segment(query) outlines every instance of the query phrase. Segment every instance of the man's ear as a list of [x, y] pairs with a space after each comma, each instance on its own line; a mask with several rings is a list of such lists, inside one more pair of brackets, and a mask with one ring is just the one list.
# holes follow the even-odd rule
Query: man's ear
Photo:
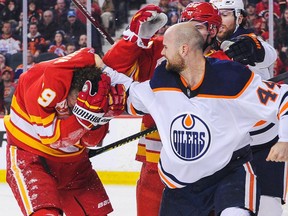
[[189, 53], [189, 48], [188, 44], [185, 44], [181, 45], [179, 49], [179, 53], [182, 57], [187, 55], [188, 51]]
[[243, 21], [244, 17], [241, 13], [238, 18], [238, 23], [240, 26]]

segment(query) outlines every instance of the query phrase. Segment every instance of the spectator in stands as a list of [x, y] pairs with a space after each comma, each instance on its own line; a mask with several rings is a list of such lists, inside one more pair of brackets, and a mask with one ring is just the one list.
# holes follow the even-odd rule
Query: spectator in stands
[[0, 0], [0, 15], [2, 11], [5, 7], [5, 1], [7, 0]]
[[[279, 18], [274, 14], [273, 22], [274, 38], [274, 46], [277, 50], [278, 46], [279, 43], [277, 42], [279, 41], [278, 38], [279, 28], [278, 21], [279, 23]], [[264, 20], [265, 26], [261, 35], [262, 38], [266, 41], [268, 41], [269, 37], [269, 33], [268, 16], [264, 16], [265, 22]]]
[[282, 73], [287, 71], [284, 63], [281, 59], [279, 55], [279, 53], [277, 49], [278, 56], [275, 62], [274, 61], [273, 70], [273, 76], [277, 76]]
[[7, 114], [9, 114], [5, 112], [4, 101], [4, 85], [3, 80], [0, 80], [0, 115], [2, 115], [2, 116]]
[[82, 48], [87, 47], [87, 35], [86, 34], [82, 34], [82, 36], [81, 34], [78, 41], [78, 45], [77, 49], [81, 49]]
[[15, 35], [17, 35], [19, 39], [19, 41], [23, 42], [22, 41], [23, 33], [23, 12], [21, 12], [19, 16], [19, 21], [17, 22], [17, 26], [15, 28]]
[[1, 10], [0, 16], [0, 20], [2, 21], [6, 21], [13, 20], [18, 21], [18, 18], [20, 13], [18, 9], [16, 3], [15, 5], [15, 0], [8, 0], [7, 2], [6, 0], [6, 5], [2, 11]]
[[[23, 72], [23, 64], [19, 64], [21, 65], [18, 65], [15, 71], [14, 76], [14, 83], [17, 83], [20, 76]], [[35, 64], [33, 55], [32, 55], [31, 51], [28, 50], [27, 53], [27, 70], [33, 66]]]
[[0, 54], [0, 75], [4, 70], [8, 70], [12, 72], [12, 74], [14, 74], [13, 71], [14, 70], [10, 67], [6, 65], [6, 59], [4, 55]]
[[184, 9], [185, 9], [188, 4], [192, 2], [192, 0], [178, 0], [179, 2], [177, 6], [178, 10], [178, 13], [181, 14]]
[[12, 32], [11, 23], [7, 21], [3, 22], [2, 33], [0, 36], [0, 53], [6, 55], [6, 54], [10, 54], [10, 55], [18, 52], [21, 50], [20, 46], [20, 42], [16, 36], [17, 35], [13, 35]]
[[58, 23], [59, 26], [63, 26], [64, 24], [67, 20], [67, 16], [69, 9], [69, 7], [67, 7], [65, 0], [57, 0], [57, 2], [53, 10], [54, 18], [55, 22]]
[[81, 34], [86, 34], [86, 27], [80, 20], [76, 18], [76, 14], [74, 10], [70, 10], [67, 15], [68, 19], [64, 25], [62, 31], [63, 29], [66, 34], [66, 40], [68, 41], [77, 42]]
[[43, 18], [38, 25], [38, 30], [40, 34], [44, 37], [47, 46], [48, 45], [54, 40], [54, 35], [55, 33], [59, 28], [58, 24], [54, 21], [53, 12], [50, 10], [45, 10], [43, 14]]
[[66, 49], [65, 54], [68, 55], [76, 51], [76, 45], [73, 43], [67, 43], [66, 45]]
[[146, 4], [146, 0], [129, 0], [129, 5], [130, 9], [135, 9], [139, 10], [142, 4]]
[[30, 50], [34, 57], [37, 57], [41, 52], [45, 52], [46, 50], [46, 43], [44, 37], [38, 32], [38, 28], [36, 23], [30, 23], [29, 26], [29, 32], [27, 36], [28, 38], [28, 50]]
[[286, 0], [278, 0], [279, 5], [281, 14], [283, 14], [285, 10], [288, 6], [288, 1]]
[[279, 37], [279, 56], [282, 61], [285, 65], [285, 71], [288, 71], [288, 9], [287, 7], [284, 11], [283, 15], [280, 21], [279, 33], [277, 36], [278, 39]]
[[50, 46], [49, 45], [48, 52], [57, 54], [60, 57], [65, 56], [65, 53], [66, 49], [64, 35], [65, 37], [65, 32], [61, 30], [57, 30], [54, 37], [54, 40]]
[[102, 12], [101, 16], [102, 22], [104, 28], [111, 36], [115, 36], [115, 8], [112, 0], [104, 0], [104, 2], [102, 6]]
[[[49, 10], [53, 10], [56, 4], [56, 0], [41, 0], [41, 4], [41, 9], [44, 11]], [[40, 0], [37, 0], [39, 1], [40, 1]]]
[[10, 108], [12, 100], [13, 95], [17, 85], [12, 81], [12, 72], [9, 70], [4, 70], [1, 74], [1, 79], [3, 80], [4, 88], [4, 102], [5, 114], [10, 114]]
[[29, 23], [36, 23], [37, 25], [37, 27], [40, 22], [40, 20], [35, 16], [33, 15], [29, 17], [28, 22]]
[[36, 0], [29, 0], [28, 7], [28, 19], [32, 16], [36, 17], [39, 21], [40, 20], [42, 19], [43, 11], [39, 8], [38, 7], [36, 3]]
[[178, 21], [179, 17], [180, 17], [178, 12], [174, 10], [173, 10], [169, 12], [168, 15], [168, 20], [167, 25], [170, 26], [174, 25], [174, 24], [178, 23]]
[[169, 12], [172, 10], [176, 10], [178, 9], [173, 7], [169, 4], [169, 0], [159, 0], [159, 4], [158, 5], [167, 16], [168, 16]]
[[[101, 9], [99, 5], [98, 0], [93, 0], [91, 4], [91, 14], [95, 20], [99, 23], [101, 23]], [[76, 15], [76, 17], [84, 24], [86, 24], [86, 20], [87, 20], [86, 18], [81, 11], [77, 8], [75, 9]], [[79, 0], [79, 1], [82, 5], [86, 7], [87, 6], [86, 3], [87, 5], [87, 0]]]
[[[129, 9], [129, 5], [131, 1], [132, 0], [113, 0], [113, 2], [115, 9], [115, 17], [116, 29], [121, 27], [124, 23], [128, 23]], [[138, 0], [134, 0], [138, 2], [139, 2], [139, 8], [141, 3], [142, 4], [143, 1], [146, 1], [144, 0], [140, 1]]]
[[[92, 28], [92, 46], [95, 50], [98, 55], [102, 56], [103, 53], [102, 48], [102, 37], [100, 33], [93, 27]], [[91, 6], [91, 12], [92, 16], [95, 20], [97, 22], [100, 24], [102, 24], [101, 15], [101, 8], [100, 8], [98, 0], [93, 0]], [[86, 27], [86, 18], [81, 11], [77, 8], [75, 10], [77, 19], [79, 19]], [[79, 0], [82, 5], [85, 6], [86, 6], [87, 2], [87, 0]], [[76, 44], [79, 42], [77, 41], [72, 41]]]
[[249, 29], [253, 29], [255, 34], [257, 35], [261, 35], [262, 32], [260, 31], [262, 30], [261, 27], [263, 22], [261, 16], [260, 18], [256, 12], [256, 5], [252, 3], [248, 3], [246, 7], [246, 14], [247, 12], [246, 21], [246, 27]]
[[[268, 12], [269, 5], [268, 4], [269, 0], [262, 0], [256, 4], [256, 13], [260, 16], [261, 16], [263, 12], [264, 13]], [[280, 8], [278, 2], [273, 1], [273, 11], [279, 18], [281, 15]]]

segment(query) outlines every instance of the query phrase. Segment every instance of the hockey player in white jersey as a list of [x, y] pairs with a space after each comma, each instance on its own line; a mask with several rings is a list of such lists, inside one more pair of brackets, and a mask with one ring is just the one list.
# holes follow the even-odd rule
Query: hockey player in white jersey
[[[255, 73], [261, 76], [264, 81], [270, 78], [272, 73], [270, 73], [269, 68], [275, 61], [277, 57], [276, 50], [270, 45], [259, 37], [256, 36], [251, 29], [244, 28], [246, 16], [244, 8], [244, 4], [242, 0], [209, 0], [219, 9], [222, 20], [222, 24], [217, 35], [217, 39], [221, 42], [221, 47], [231, 59], [242, 63], [246, 65]], [[283, 211], [282, 204], [285, 202], [287, 190], [287, 163], [281, 163], [265, 162], [271, 147], [278, 141], [277, 131], [278, 133], [277, 124], [265, 121], [259, 121], [255, 126], [250, 133], [252, 140], [251, 144], [252, 148], [253, 156], [252, 164], [255, 168], [261, 190], [260, 206], [259, 209], [258, 216], [281, 216]]]
[[111, 77], [113, 82], [126, 84], [129, 88], [128, 108], [130, 113], [150, 113], [157, 125], [163, 144], [159, 165], [159, 173], [162, 180], [166, 185], [161, 206], [160, 215], [181, 215], [206, 216], [214, 207], [216, 215], [227, 216], [244, 216], [253, 215], [257, 212], [259, 197], [256, 178], [250, 165], [251, 155], [249, 131], [255, 123], [262, 119], [272, 122], [280, 121], [279, 132], [279, 141], [288, 144], [287, 122], [286, 118], [287, 104], [287, 86], [280, 87], [273, 83], [263, 83], [260, 78], [245, 67], [235, 62], [204, 58], [202, 49], [203, 45], [203, 38], [197, 30], [189, 23], [182, 23], [173, 26], [167, 30], [164, 36], [164, 48], [162, 52], [167, 60], [158, 67], [152, 79], [143, 83], [133, 82], [121, 74], [107, 70]]
[[[250, 70], [259, 75], [265, 80], [271, 79], [272, 72], [270, 72], [269, 67], [274, 63], [277, 58], [277, 53], [273, 46], [266, 42], [260, 37], [258, 37], [254, 34], [252, 29], [245, 28], [246, 18], [246, 13], [244, 9], [244, 5], [243, 0], [210, 0], [210, 3], [213, 3], [218, 9], [221, 15], [222, 20], [222, 24], [217, 34], [217, 38], [219, 45], [218, 49], [222, 50], [232, 59], [243, 64], [248, 66]], [[215, 47], [217, 50], [217, 45]]]

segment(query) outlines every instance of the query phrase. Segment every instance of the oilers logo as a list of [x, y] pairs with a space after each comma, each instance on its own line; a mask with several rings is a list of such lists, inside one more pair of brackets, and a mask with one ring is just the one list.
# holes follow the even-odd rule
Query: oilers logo
[[175, 154], [180, 158], [184, 160], [190, 161], [198, 159], [202, 157], [206, 153], [209, 148], [211, 139], [211, 135], [208, 127], [204, 121], [198, 117], [192, 114], [183, 114], [176, 117], [174, 121], [172, 122], [170, 132], [170, 140], [172, 148]]

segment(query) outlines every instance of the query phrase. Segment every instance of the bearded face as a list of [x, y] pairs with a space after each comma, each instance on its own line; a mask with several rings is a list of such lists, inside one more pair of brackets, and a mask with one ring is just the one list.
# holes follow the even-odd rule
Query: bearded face
[[217, 34], [217, 39], [222, 42], [223, 41], [229, 38], [230, 38], [233, 33], [235, 28], [230, 28], [224, 25], [221, 25]]
[[167, 71], [172, 71], [178, 73], [182, 72], [185, 68], [185, 66], [184, 59], [179, 55], [181, 54], [177, 53], [175, 55], [168, 59], [166, 56], [167, 59], [166, 68]]
[[222, 42], [223, 41], [226, 39], [230, 38], [230, 37], [233, 33], [236, 28], [236, 19], [234, 15], [234, 10], [220, 10], [222, 20], [222, 24], [220, 28], [219, 29], [217, 36], [217, 39]]

